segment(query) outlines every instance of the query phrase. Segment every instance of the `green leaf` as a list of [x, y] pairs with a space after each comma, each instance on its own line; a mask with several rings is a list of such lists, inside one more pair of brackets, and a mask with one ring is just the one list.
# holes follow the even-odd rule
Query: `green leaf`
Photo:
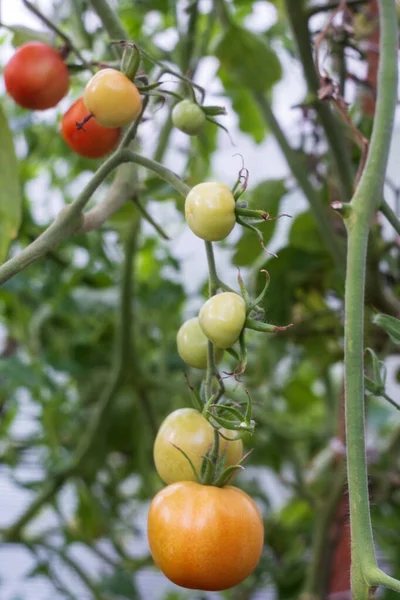
[[378, 314], [373, 317], [373, 323], [384, 329], [390, 337], [393, 343], [400, 344], [400, 320], [396, 318], [389, 315], [382, 314]]
[[240, 130], [251, 135], [256, 143], [260, 143], [264, 140], [266, 132], [266, 125], [262, 116], [249, 91], [244, 87], [238, 86], [234, 78], [225, 70], [221, 68], [218, 72], [218, 75], [228, 96], [231, 98], [232, 106], [238, 117]]
[[0, 187], [1, 191], [0, 198], [0, 262], [4, 261], [7, 255], [10, 243], [17, 235], [21, 220], [21, 211], [22, 199], [19, 182], [19, 167], [14, 148], [12, 135], [2, 109], [0, 108]]
[[39, 41], [47, 44], [52, 45], [54, 40], [54, 36], [52, 33], [44, 31], [39, 31], [23, 26], [7, 26], [7, 29], [13, 33], [11, 42], [14, 47], [17, 47], [31, 41]]
[[325, 253], [325, 246], [317, 229], [315, 223], [315, 219], [310, 211], [306, 211], [296, 216], [291, 227], [289, 235], [289, 241], [291, 245], [309, 252], [316, 253]]
[[225, 71], [232, 74], [241, 88], [247, 88], [256, 92], [265, 92], [271, 89], [275, 83], [281, 79], [282, 72], [279, 60], [266, 41], [261, 37], [232, 23], [223, 33], [215, 48], [215, 54]]
[[[256, 186], [249, 194], [248, 203], [253, 208], [259, 208], [264, 210], [269, 213], [274, 218], [278, 216], [280, 202], [288, 190], [283, 179], [272, 179], [263, 182]], [[236, 245], [236, 251], [234, 257], [234, 263], [238, 266], [246, 266], [253, 263], [260, 254], [264, 251], [256, 234], [246, 229], [245, 229], [242, 236]], [[272, 238], [277, 224], [277, 220], [271, 220], [260, 226], [263, 234], [264, 245], [267, 245]]]

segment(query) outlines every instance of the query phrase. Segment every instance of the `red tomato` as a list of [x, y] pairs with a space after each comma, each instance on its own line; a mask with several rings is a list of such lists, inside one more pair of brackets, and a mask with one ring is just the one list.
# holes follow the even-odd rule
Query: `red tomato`
[[35, 110], [44, 110], [55, 106], [66, 95], [69, 85], [69, 74], [66, 64], [58, 52], [53, 48], [41, 42], [29, 42], [19, 47], [4, 69], [4, 79], [7, 91], [17, 104], [25, 108]]
[[262, 552], [264, 536], [263, 520], [256, 504], [246, 493], [237, 488], [230, 486], [219, 488], [186, 481], [172, 484], [160, 491], [154, 498], [150, 506], [148, 518], [148, 536], [151, 553], [156, 564], [169, 579], [176, 584], [186, 588], [213, 591], [225, 590], [240, 583], [253, 572], [259, 561]]
[[120, 128], [105, 128], [100, 125], [92, 118], [85, 123], [82, 129], [77, 129], [77, 123], [81, 123], [89, 114], [82, 97], [74, 103], [64, 115], [62, 121], [62, 137], [71, 149], [79, 155], [90, 158], [97, 158], [105, 156], [116, 147], [120, 137]]

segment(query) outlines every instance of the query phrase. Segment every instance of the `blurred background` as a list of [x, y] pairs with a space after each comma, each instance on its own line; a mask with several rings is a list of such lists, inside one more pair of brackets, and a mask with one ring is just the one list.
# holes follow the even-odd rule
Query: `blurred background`
[[[237, 0], [224, 2], [235, 26], [263, 41], [263, 55], [240, 40], [222, 51], [221, 39], [227, 32], [216, 1], [110, 0], [130, 38], [173, 70], [188, 74], [206, 90], [206, 104], [225, 106], [228, 114], [217, 118], [229, 133], [209, 122], [199, 138], [190, 138], [171, 126], [170, 113], [174, 98], [153, 98], [139, 133], [135, 150], [165, 164], [192, 185], [208, 179], [233, 185], [243, 164], [250, 174], [245, 200], [277, 218], [262, 225], [266, 252], [252, 233], [238, 226], [215, 250], [219, 276], [236, 289], [238, 266], [252, 296], [263, 284], [262, 268], [268, 270], [272, 282], [264, 305], [268, 322], [294, 327], [276, 336], [248, 332], [249, 364], [241, 383], [227, 378], [227, 396], [242, 403], [248, 388], [255, 402], [256, 433], [246, 443], [255, 450], [236, 482], [255, 498], [265, 520], [265, 548], [257, 571], [240, 586], [221, 594], [188, 592], [168, 582], [153, 565], [146, 538], [146, 516], [150, 500], [163, 485], [153, 466], [152, 445], [158, 426], [173, 409], [191, 405], [184, 374], [186, 367], [176, 352], [175, 335], [184, 319], [196, 315], [207, 293], [207, 267], [203, 244], [185, 225], [182, 199], [174, 189], [139, 167], [139, 198], [171, 239], [165, 242], [145, 219], [137, 220], [133, 203], [128, 202], [95, 232], [76, 235], [0, 287], [0, 529], [4, 536], [0, 551], [0, 600], [101, 599], [107, 600], [294, 599], [307, 589], [320, 598], [349, 598], [349, 544], [343, 457], [343, 280], [310, 208], [313, 198], [328, 209], [329, 203], [343, 198], [342, 174], [336, 170], [326, 121], [310, 99], [310, 77], [305, 77], [286, 9], [294, 2]], [[101, 162], [75, 156], [59, 135], [61, 116], [81, 93], [90, 76], [72, 53], [67, 61], [71, 66], [71, 90], [56, 108], [40, 113], [19, 109], [7, 95], [0, 78], [1, 100], [17, 152], [22, 193], [22, 223], [9, 255], [28, 245], [85, 186]], [[375, 1], [354, 2], [331, 23], [322, 48], [323, 67], [339, 85], [354, 124], [368, 137], [371, 131], [375, 98], [378, 15]], [[399, 414], [387, 400], [367, 394], [368, 451], [373, 519], [380, 560], [394, 575], [400, 576]], [[399, 316], [399, 238], [380, 214], [373, 224], [368, 265], [370, 282], [366, 299], [366, 345], [374, 349], [387, 371], [386, 395], [399, 400], [399, 350], [384, 333], [370, 323], [375, 310]], [[132, 300], [133, 346], [129, 379], [116, 393], [106, 418], [99, 424], [88, 455], [78, 473], [51, 487], [94, 421], [100, 398], [112, 372], [122, 262], [132, 223], [136, 221]], [[71, 38], [87, 61], [111, 61], [115, 58], [106, 32], [90, 1], [82, 0], [43, 0], [32, 3]], [[42, 37], [54, 44], [61, 42], [21, 0], [0, 2], [0, 63], [3, 68], [21, 42]], [[388, 204], [398, 213], [400, 197], [399, 155], [400, 149], [399, 120], [397, 116], [385, 191]], [[330, 2], [297, 2], [313, 40], [332, 14]], [[347, 156], [341, 157], [354, 177], [360, 157], [359, 146], [336, 112], [330, 111], [330, 123], [340, 130]], [[124, 166], [94, 193], [90, 208], [120, 189], [118, 177], [130, 177]], [[329, 210], [330, 223], [343, 249], [346, 242], [341, 220]], [[185, 92], [176, 76], [164, 72], [162, 89]], [[324, 522], [334, 484], [343, 480], [329, 523]], [[21, 516], [28, 515], [15, 540], [5, 538]], [[142, 67], [156, 81], [161, 69], [145, 59]], [[33, 501], [50, 490], [46, 500], [29, 514]], [[221, 371], [231, 372], [234, 364], [226, 353]], [[193, 384], [200, 385], [200, 371], [187, 372]], [[319, 548], [314, 540], [321, 531], [325, 542]], [[0, 197], [0, 213], [3, 204], [14, 200]]]

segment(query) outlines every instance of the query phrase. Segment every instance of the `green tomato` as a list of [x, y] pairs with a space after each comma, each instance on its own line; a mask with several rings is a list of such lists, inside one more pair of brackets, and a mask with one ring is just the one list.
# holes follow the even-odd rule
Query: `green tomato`
[[[180, 328], [177, 335], [177, 347], [179, 356], [190, 366], [199, 369], [207, 369], [208, 345], [208, 339], [204, 334], [199, 324], [198, 318], [196, 317], [186, 321]], [[223, 349], [214, 349], [215, 361], [218, 362], [221, 360], [223, 353]]]
[[245, 323], [246, 315], [246, 307], [245, 302], [241, 296], [232, 292], [225, 292], [211, 297], [202, 307], [199, 314], [199, 323], [204, 333], [210, 341], [219, 348], [226, 349], [230, 347], [237, 341]]
[[183, 100], [175, 105], [172, 111], [172, 121], [174, 126], [188, 135], [198, 135], [203, 128], [206, 121], [206, 115], [199, 105], [189, 100]]
[[234, 227], [236, 221], [235, 206], [235, 199], [230, 189], [224, 183], [210, 182], [204, 182], [193, 187], [186, 198], [185, 205], [185, 216], [188, 225], [195, 235], [206, 241], [219, 241], [227, 237]]
[[[183, 408], [172, 412], [163, 422], [156, 437], [153, 454], [156, 470], [163, 481], [168, 484], [180, 481], [195, 481], [194, 474], [188, 461], [184, 456], [175, 446], [183, 450], [191, 459], [198, 473], [200, 473], [202, 458], [208, 450], [212, 447], [214, 439], [214, 429], [206, 419], [197, 410], [190, 408]], [[220, 455], [225, 449], [226, 453], [226, 466], [231, 466], [236, 464], [240, 461], [243, 451], [242, 439], [228, 441], [220, 436]], [[221, 428], [221, 432], [225, 437], [232, 438], [238, 434], [234, 431]]]

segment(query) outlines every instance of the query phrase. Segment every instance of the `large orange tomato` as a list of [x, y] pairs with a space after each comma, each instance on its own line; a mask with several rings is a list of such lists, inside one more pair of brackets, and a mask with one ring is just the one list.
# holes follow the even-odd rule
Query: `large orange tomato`
[[121, 132], [120, 128], [105, 128], [98, 124], [93, 118], [87, 121], [82, 128], [78, 129], [77, 124], [82, 122], [89, 114], [81, 97], [70, 107], [63, 117], [61, 127], [62, 137], [68, 145], [75, 153], [88, 158], [99, 158], [105, 156], [115, 148], [119, 141]]
[[55, 49], [41, 42], [32, 41], [20, 46], [4, 68], [4, 79], [7, 91], [19, 106], [34, 110], [43, 110], [53, 107], [66, 95], [69, 85], [69, 74], [68, 69], [63, 59]]
[[263, 520], [256, 504], [246, 493], [237, 488], [229, 486], [222, 488], [201, 485], [193, 482], [178, 482], [166, 487], [155, 496], [150, 506], [148, 518], [148, 538], [152, 556], [156, 564], [171, 582], [186, 588], [213, 591], [227, 589], [240, 583], [253, 572], [259, 561], [262, 552], [264, 536]]

